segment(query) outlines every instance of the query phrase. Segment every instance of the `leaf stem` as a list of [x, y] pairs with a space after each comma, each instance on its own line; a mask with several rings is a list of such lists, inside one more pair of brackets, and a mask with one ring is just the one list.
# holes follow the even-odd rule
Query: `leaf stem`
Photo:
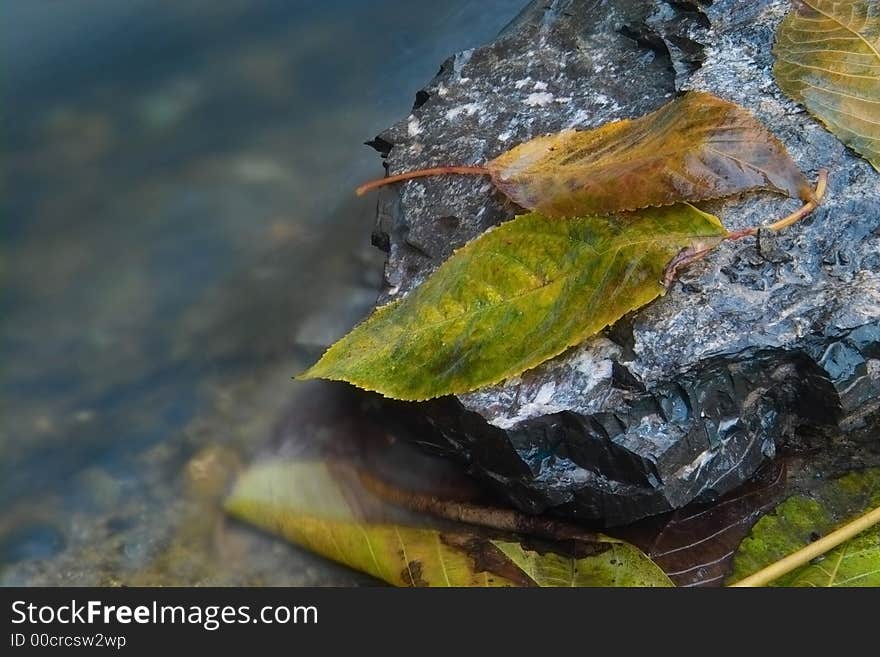
[[817, 183], [812, 199], [805, 204], [801, 209], [778, 221], [766, 227], [774, 231], [779, 231], [795, 223], [805, 217], [818, 207], [824, 197], [827, 188], [828, 172], [826, 168], [819, 171]]
[[[822, 168], [819, 172], [816, 187], [810, 199], [798, 210], [780, 220], [768, 225], [749, 227], [728, 233], [721, 241], [728, 240], [732, 241], [757, 235], [760, 229], [779, 231], [793, 224], [807, 216], [820, 205], [827, 188], [828, 170]], [[669, 288], [680, 270], [703, 258], [714, 249], [717, 243], [707, 247], [684, 249], [672, 259], [666, 267], [661, 283], [665, 289]]]
[[777, 232], [786, 228], [806, 217], [820, 205], [824, 197], [827, 187], [828, 173], [827, 169], [821, 169], [819, 172], [816, 186], [811, 199], [804, 204], [801, 208], [782, 219], [771, 224], [758, 227], [750, 227], [729, 233], [727, 240], [737, 240], [745, 237], [757, 235], [760, 229], [767, 229]]
[[745, 578], [731, 585], [733, 587], [758, 587], [766, 585], [836, 547], [880, 522], [880, 507], [878, 507], [824, 537]]
[[528, 515], [509, 509], [441, 499], [431, 495], [400, 489], [370, 473], [360, 470], [358, 474], [362, 483], [367, 490], [378, 497], [398, 506], [420, 513], [424, 513], [449, 520], [509, 532], [531, 535], [552, 540], [574, 540], [588, 542], [607, 542], [612, 539], [584, 530], [577, 526], [546, 517]]
[[684, 268], [703, 258], [717, 246], [717, 243], [700, 249], [686, 248], [679, 252], [667, 265], [662, 276], [661, 284], [667, 291], [675, 279], [680, 269]]
[[356, 195], [361, 196], [373, 189], [397, 182], [418, 178], [432, 176], [452, 174], [471, 175], [489, 175], [489, 171], [486, 167], [478, 166], [442, 166], [410, 171], [370, 181], [362, 185], [356, 189]]

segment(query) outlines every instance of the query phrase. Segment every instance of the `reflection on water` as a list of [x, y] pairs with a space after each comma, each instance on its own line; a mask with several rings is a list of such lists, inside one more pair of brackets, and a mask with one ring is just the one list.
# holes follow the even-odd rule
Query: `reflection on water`
[[381, 172], [376, 155], [360, 143], [407, 112], [415, 90], [432, 76], [445, 55], [490, 39], [517, 11], [524, 0], [411, 2], [404, 0], [297, 2], [286, 0], [162, 3], [144, 0], [69, 0], [63, 3], [5, 3], [2, 9], [3, 121], [4, 147], [0, 241], [2, 379], [0, 387], [0, 584], [238, 584], [346, 584], [361, 578], [223, 520], [218, 504], [231, 477], [264, 443], [302, 385], [289, 380], [325, 343], [346, 329], [374, 298], [380, 260], [368, 244], [372, 202], [352, 199], [354, 184]]

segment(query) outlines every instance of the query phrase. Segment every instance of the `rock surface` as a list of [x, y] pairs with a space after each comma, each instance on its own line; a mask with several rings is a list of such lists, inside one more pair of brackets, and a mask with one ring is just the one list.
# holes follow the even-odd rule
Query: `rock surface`
[[[821, 166], [832, 172], [826, 203], [810, 218], [782, 234], [726, 244], [686, 271], [667, 296], [626, 318], [600, 336], [510, 381], [469, 394], [411, 406], [421, 441], [465, 461], [468, 469], [524, 510], [549, 510], [617, 525], [697, 501], [709, 501], [742, 483], [781, 448], [834, 446], [859, 459], [875, 458], [880, 422], [880, 176], [780, 92], [771, 75], [774, 31], [790, 5], [785, 0], [693, 1], [560, 0], [534, 2], [492, 43], [447, 59], [433, 83], [418, 93], [412, 114], [370, 142], [385, 156], [389, 174], [442, 164], [479, 164], [533, 136], [570, 127], [586, 128], [652, 111], [685, 89], [703, 89], [749, 108], [784, 142], [796, 163], [813, 179]], [[483, 179], [451, 176], [413, 181], [381, 190], [374, 243], [388, 252], [381, 303], [399, 297], [417, 285], [457, 247], [518, 212]], [[733, 229], [767, 222], [796, 208], [799, 202], [767, 193], [703, 204]]]

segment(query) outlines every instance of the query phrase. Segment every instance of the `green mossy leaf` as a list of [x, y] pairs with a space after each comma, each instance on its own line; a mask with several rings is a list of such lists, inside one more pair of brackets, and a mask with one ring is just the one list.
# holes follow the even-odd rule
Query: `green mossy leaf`
[[379, 308], [371, 316], [331, 347], [313, 367], [299, 377], [342, 380], [396, 399], [419, 400], [465, 392], [515, 376], [559, 354], [659, 296], [665, 290], [660, 282], [668, 262], [683, 249], [715, 245], [727, 233], [718, 219], [685, 203], [611, 218], [589, 217], [550, 220], [537, 213], [522, 215], [488, 231], [455, 253], [428, 280], [401, 300]]
[[[880, 467], [849, 474], [822, 487], [809, 497], [802, 495], [790, 497], [756, 523], [748, 537], [740, 545], [734, 558], [734, 570], [728, 582], [736, 582], [802, 548], [818, 537], [823, 536], [871, 509], [880, 506]], [[880, 586], [880, 526], [875, 526], [824, 555], [819, 559], [784, 576], [774, 582], [772, 586]]]
[[525, 549], [518, 542], [491, 541], [495, 546], [541, 587], [670, 587], [674, 585], [666, 574], [642, 552], [628, 543], [611, 541], [600, 552], [587, 557], [577, 558], [549, 552], [540, 553]]

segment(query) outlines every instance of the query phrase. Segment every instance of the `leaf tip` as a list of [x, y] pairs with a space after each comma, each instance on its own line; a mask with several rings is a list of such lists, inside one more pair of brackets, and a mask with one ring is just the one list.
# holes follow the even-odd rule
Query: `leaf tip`
[[317, 379], [322, 378], [327, 378], [321, 371], [319, 366], [320, 366], [323, 359], [317, 362], [310, 367], [297, 374], [292, 377], [293, 380], [302, 381]]

